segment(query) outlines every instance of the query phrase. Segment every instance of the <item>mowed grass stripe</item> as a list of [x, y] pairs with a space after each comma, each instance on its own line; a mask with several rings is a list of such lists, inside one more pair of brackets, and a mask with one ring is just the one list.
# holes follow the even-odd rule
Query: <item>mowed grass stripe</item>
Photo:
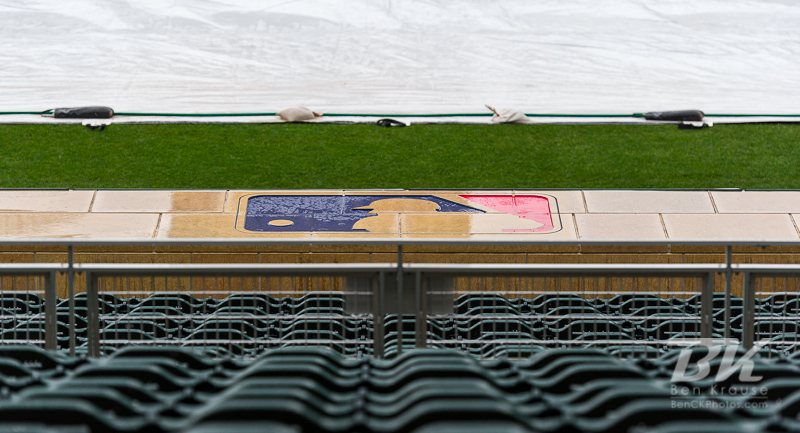
[[112, 125], [104, 131], [91, 131], [79, 125], [0, 125], [0, 188], [316, 189], [395, 188], [699, 188], [800, 189], [800, 125], [783, 124], [719, 125], [704, 130], [680, 130], [674, 125], [418, 125], [406, 128], [382, 128], [371, 125], [318, 125], [286, 124], [244, 125], [178, 124], [174, 125]]

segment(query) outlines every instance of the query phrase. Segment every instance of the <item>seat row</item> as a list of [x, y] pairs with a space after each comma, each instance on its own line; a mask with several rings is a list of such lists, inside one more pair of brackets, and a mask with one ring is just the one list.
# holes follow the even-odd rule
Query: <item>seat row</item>
[[[194, 346], [209, 348], [218, 347], [221, 351], [242, 356], [253, 356], [266, 348], [300, 345], [317, 345], [335, 347], [345, 354], [368, 354], [372, 350], [374, 334], [372, 319], [306, 315], [291, 319], [266, 319], [262, 317], [191, 316], [181, 319], [167, 316], [150, 315], [141, 320], [134, 314], [121, 318], [114, 316], [101, 316], [100, 343], [108, 352], [130, 344]], [[510, 345], [518, 350], [527, 345], [550, 347], [562, 345], [589, 346], [615, 345], [632, 346], [644, 344], [654, 348], [665, 349], [669, 340], [677, 338], [697, 338], [701, 337], [699, 320], [695, 318], [675, 319], [654, 318], [641, 321], [616, 321], [601, 317], [594, 319], [559, 319], [555, 321], [531, 320], [485, 315], [461, 320], [458, 316], [428, 320], [426, 339], [430, 346], [459, 348], [481, 356], [491, 356], [499, 346]], [[792, 353], [800, 346], [800, 331], [796, 322], [757, 318], [755, 324], [755, 340], [769, 340], [770, 348], [778, 352]], [[0, 330], [0, 343], [32, 343], [43, 345], [45, 337], [45, 322], [43, 316], [27, 320], [7, 319]], [[399, 323], [395, 314], [384, 317], [384, 334], [387, 345], [399, 337]], [[407, 346], [415, 343], [416, 319], [407, 314], [402, 320], [403, 340]], [[55, 326], [58, 347], [69, 347], [69, 325], [60, 316]], [[88, 338], [85, 318], [76, 317], [76, 341], [79, 347], [86, 347]], [[731, 337], [742, 339], [741, 316], [732, 320], [729, 328]], [[714, 320], [712, 337], [722, 338], [725, 334], [725, 322]]]
[[[643, 293], [625, 293], [607, 299], [595, 296], [588, 292], [583, 296], [576, 294], [546, 293], [533, 298], [514, 297], [493, 293], [477, 292], [462, 295], [454, 299], [454, 311], [458, 314], [470, 314], [477, 311], [506, 312], [510, 314], [550, 314], [554, 311], [590, 312], [613, 315], [632, 315], [641, 310], [697, 315], [701, 304], [700, 295], [682, 298]], [[265, 293], [233, 293], [222, 299], [209, 298], [201, 299], [189, 293], [177, 292], [154, 293], [144, 298], [122, 297], [104, 291], [100, 296], [99, 303], [101, 311], [106, 314], [124, 314], [138, 310], [169, 307], [185, 314], [209, 314], [220, 311], [239, 311], [243, 308], [260, 310], [266, 314], [299, 313], [309, 308], [343, 311], [345, 307], [345, 294], [341, 292], [312, 292], [300, 297], [274, 297]], [[37, 294], [28, 292], [0, 292], [0, 309], [11, 314], [37, 314], [43, 312], [45, 300]], [[756, 312], [768, 314], [800, 315], [800, 293], [781, 293], [764, 298], [756, 299]], [[724, 294], [715, 293], [712, 303], [713, 310], [722, 310], [726, 304]], [[74, 299], [75, 306], [81, 308], [86, 306], [86, 293], [77, 293]], [[731, 308], [743, 309], [743, 299], [734, 296], [731, 300]], [[67, 308], [69, 300], [59, 300], [57, 306]]]
[[[103, 359], [70, 358], [29, 348], [0, 348], [0, 418], [8, 431], [43, 431], [88, 430], [94, 432], [185, 432], [238, 431], [431, 433], [436, 432], [570, 432], [685, 431], [797, 431], [800, 406], [800, 367], [795, 359], [776, 361], [753, 358], [753, 375], [763, 377], [756, 385], [767, 389], [766, 394], [719, 393], [719, 385], [730, 387], [754, 386], [735, 375], [716, 383], [713, 376], [723, 365], [712, 361], [710, 377], [686, 382], [669, 382], [675, 368], [681, 361], [681, 352], [674, 351], [654, 359], [623, 359], [597, 349], [541, 349], [521, 362], [502, 358], [484, 362], [453, 350], [411, 350], [390, 360], [352, 359], [326, 349], [284, 349], [267, 351], [250, 361], [208, 357], [183, 348], [124, 348]], [[708, 347], [692, 349], [689, 362], [696, 362], [708, 355]], [[675, 386], [698, 390], [676, 400]]]

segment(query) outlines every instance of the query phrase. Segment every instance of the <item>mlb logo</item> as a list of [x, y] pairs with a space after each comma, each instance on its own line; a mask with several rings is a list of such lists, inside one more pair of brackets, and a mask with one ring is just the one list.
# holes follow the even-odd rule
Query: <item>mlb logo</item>
[[555, 197], [542, 194], [494, 194], [412, 193], [404, 192], [398, 194], [340, 193], [309, 195], [273, 194], [254, 194], [241, 197], [238, 209], [236, 230], [249, 233], [305, 233], [326, 232], [383, 234], [387, 236], [408, 235], [458, 235], [516, 233], [553, 233], [562, 229]]

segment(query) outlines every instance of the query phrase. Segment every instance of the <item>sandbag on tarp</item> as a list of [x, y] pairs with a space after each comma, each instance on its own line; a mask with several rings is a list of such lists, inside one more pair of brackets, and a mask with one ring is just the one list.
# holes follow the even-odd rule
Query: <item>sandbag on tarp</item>
[[492, 122], [496, 124], [505, 124], [503, 123], [520, 124], [531, 123], [529, 118], [522, 111], [514, 109], [504, 109], [499, 111], [491, 106], [490, 107], [487, 103], [486, 107], [491, 110], [495, 114], [492, 118]]
[[376, 123], [376, 125], [384, 127], [403, 127], [410, 126], [410, 122], [403, 122], [388, 118], [382, 118], [384, 119], [379, 119]]
[[682, 110], [680, 111], [650, 112], [644, 114], [645, 120], [662, 121], [702, 121], [704, 117], [704, 112], [699, 110]]
[[275, 114], [283, 120], [287, 122], [301, 122], [305, 121], [312, 120], [323, 115], [323, 114], [319, 112], [313, 111], [305, 107], [292, 107], [283, 110]]
[[97, 106], [86, 106], [88, 107], [60, 108], [49, 110], [42, 113], [43, 116], [50, 116], [56, 118], [89, 119], [106, 119], [114, 116], [114, 111], [111, 107]]

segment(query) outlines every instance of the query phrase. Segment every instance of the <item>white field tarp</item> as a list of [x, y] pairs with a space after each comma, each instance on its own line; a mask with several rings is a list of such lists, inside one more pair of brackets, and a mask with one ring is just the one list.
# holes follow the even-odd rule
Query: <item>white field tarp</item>
[[119, 112], [204, 113], [273, 112], [298, 104], [329, 113], [488, 113], [484, 104], [532, 113], [631, 113], [657, 110], [700, 109], [707, 113], [800, 114], [800, 1], [789, 0], [303, 0], [1, 0], [0, 5], [0, 111], [38, 111], [56, 107], [107, 105]]

